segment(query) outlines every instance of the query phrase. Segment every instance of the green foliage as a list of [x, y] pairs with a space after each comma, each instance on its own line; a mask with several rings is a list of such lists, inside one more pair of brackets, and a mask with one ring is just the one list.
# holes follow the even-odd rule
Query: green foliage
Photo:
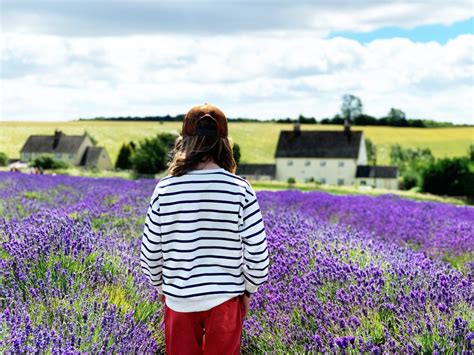
[[144, 174], [154, 174], [165, 169], [168, 159], [170, 150], [174, 144], [176, 136], [169, 133], [162, 133], [150, 138], [146, 138], [138, 143], [140, 144], [131, 158], [132, 167], [139, 173]]
[[69, 167], [68, 163], [64, 161], [55, 159], [51, 154], [42, 154], [37, 157], [36, 157], [32, 163], [32, 166], [35, 167], [45, 169], [65, 169]]
[[287, 179], [287, 183], [291, 185], [291, 184], [295, 184], [296, 182], [295, 178], [294, 177], [290, 177]]
[[2, 152], [0, 152], [0, 166], [4, 166], [8, 165], [8, 158], [6, 154]]
[[375, 164], [376, 158], [376, 153], [377, 147], [370, 139], [366, 138], [365, 140], [366, 144], [366, 148], [369, 165], [370, 164], [372, 165]]
[[239, 164], [241, 156], [240, 146], [236, 143], [234, 143], [233, 148], [233, 156], [236, 163]]
[[118, 155], [115, 165], [115, 168], [122, 169], [131, 169], [132, 165], [131, 158], [134, 152], [134, 149], [135, 145], [131, 142], [129, 143], [124, 143], [121, 148]]
[[348, 119], [352, 121], [357, 117], [361, 115], [363, 111], [363, 105], [361, 99], [353, 95], [349, 95], [347, 94], [343, 96], [343, 102], [341, 106], [341, 110], [343, 118]]
[[417, 186], [421, 186], [422, 182], [422, 172], [436, 160], [429, 148], [404, 148], [399, 144], [391, 145], [389, 155], [391, 164], [398, 166], [400, 174], [402, 177], [402, 188], [407, 189]]
[[422, 188], [424, 192], [427, 192], [440, 195], [457, 196], [474, 196], [474, 173], [470, 169], [470, 160], [466, 157], [457, 157], [453, 158], [448, 158], [440, 159], [428, 166], [423, 172], [423, 183]]
[[468, 149], [468, 156], [470, 161], [473, 162], [474, 160], [474, 144], [471, 144]]

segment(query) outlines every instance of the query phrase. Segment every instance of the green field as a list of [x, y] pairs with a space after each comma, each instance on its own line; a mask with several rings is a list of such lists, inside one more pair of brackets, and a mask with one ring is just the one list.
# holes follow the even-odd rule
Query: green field
[[[137, 142], [143, 138], [152, 136], [160, 132], [173, 131], [178, 133], [181, 128], [181, 122], [131, 122], [91, 121], [41, 122], [0, 122], [0, 152], [4, 152], [11, 158], [19, 158], [19, 151], [30, 134], [52, 134], [56, 128], [62, 130], [65, 134], [74, 135], [82, 134], [86, 130], [99, 141], [98, 145], [105, 146], [114, 163], [122, 143], [132, 140]], [[363, 130], [366, 137], [372, 140], [378, 147], [378, 164], [384, 165], [389, 164], [389, 146], [398, 143], [405, 147], [411, 147], [430, 148], [436, 157], [448, 157], [466, 155], [468, 146], [474, 143], [474, 127], [436, 128], [410, 128], [367, 126], [353, 126], [353, 129]], [[241, 163], [273, 163], [276, 146], [280, 130], [292, 129], [292, 124], [283, 124], [259, 122], [230, 122], [229, 127], [229, 136], [240, 145], [242, 154]], [[332, 125], [301, 124], [301, 130], [342, 130], [342, 126]]]

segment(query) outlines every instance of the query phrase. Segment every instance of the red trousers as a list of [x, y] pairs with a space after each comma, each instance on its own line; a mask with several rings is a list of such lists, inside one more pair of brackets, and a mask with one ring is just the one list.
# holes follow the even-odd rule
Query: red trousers
[[194, 355], [203, 354], [207, 355], [216, 354], [240, 354], [240, 348], [243, 319], [245, 310], [242, 298], [242, 296], [236, 296], [217, 306], [205, 311], [189, 312], [178, 312], [174, 311], [165, 305], [164, 321], [165, 323], [165, 332], [166, 354], [171, 355], [180, 355], [187, 354]]

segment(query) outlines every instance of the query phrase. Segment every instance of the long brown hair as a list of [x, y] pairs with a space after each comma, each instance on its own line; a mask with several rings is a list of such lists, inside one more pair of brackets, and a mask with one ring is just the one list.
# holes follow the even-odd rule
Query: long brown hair
[[[197, 135], [191, 136], [183, 136], [181, 135], [176, 138], [174, 147], [171, 153], [171, 159], [168, 163], [168, 171], [170, 175], [177, 176], [183, 175], [189, 171], [194, 170], [199, 163], [212, 159], [218, 165], [231, 173], [235, 173], [237, 165], [233, 155], [233, 143], [232, 138], [228, 137], [206, 136]], [[198, 124], [203, 128], [215, 128], [215, 122], [204, 118]]]

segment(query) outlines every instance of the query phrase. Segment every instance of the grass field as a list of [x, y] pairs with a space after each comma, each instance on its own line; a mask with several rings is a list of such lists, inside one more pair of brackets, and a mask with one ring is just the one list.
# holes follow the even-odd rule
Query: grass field
[[[145, 137], [153, 136], [160, 132], [173, 131], [178, 133], [181, 128], [181, 122], [124, 122], [90, 121], [42, 122], [6, 122], [0, 122], [0, 152], [4, 152], [11, 158], [19, 158], [19, 151], [30, 134], [53, 134], [55, 128], [60, 129], [66, 134], [73, 135], [81, 134], [86, 130], [98, 140], [98, 144], [105, 147], [114, 163], [122, 143], [132, 140], [137, 142]], [[398, 143], [405, 147], [411, 147], [430, 148], [436, 157], [448, 157], [466, 155], [469, 144], [474, 143], [474, 127], [438, 128], [410, 128], [363, 126], [354, 126], [353, 129], [363, 130], [366, 137], [372, 140], [378, 147], [378, 164], [384, 165], [389, 164], [389, 151], [390, 145]], [[242, 154], [241, 163], [273, 163], [275, 150], [280, 130], [292, 129], [292, 124], [240, 122], [231, 122], [229, 126], [229, 136], [240, 145]], [[302, 130], [342, 130], [342, 126], [332, 125], [320, 125], [302, 124]]]

